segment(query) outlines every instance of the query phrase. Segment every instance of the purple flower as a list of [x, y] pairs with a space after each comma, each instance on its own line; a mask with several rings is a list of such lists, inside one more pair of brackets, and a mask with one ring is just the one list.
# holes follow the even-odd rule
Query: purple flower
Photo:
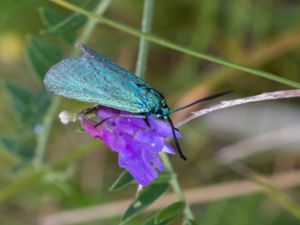
[[[158, 177], [158, 173], [156, 169], [160, 171], [164, 171], [164, 166], [159, 156], [159, 152], [165, 152], [171, 154], [175, 154], [173, 148], [166, 142], [166, 138], [172, 137], [172, 129], [169, 124], [161, 120], [152, 117], [148, 117], [150, 127], [148, 126], [143, 118], [134, 117], [135, 115], [127, 112], [105, 107], [101, 107], [96, 109], [95, 115], [100, 121], [104, 121], [100, 125], [94, 126], [99, 122], [81, 115], [81, 124], [86, 133], [93, 137], [104, 141], [111, 149], [119, 154], [119, 166], [127, 170], [139, 184], [146, 186], [150, 184], [154, 179]], [[176, 135], [179, 139], [182, 135], [176, 131]]]

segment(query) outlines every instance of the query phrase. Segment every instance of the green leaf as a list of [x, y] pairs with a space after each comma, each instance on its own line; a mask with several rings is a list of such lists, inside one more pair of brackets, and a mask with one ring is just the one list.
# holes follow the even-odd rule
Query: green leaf
[[0, 144], [0, 166], [2, 169], [3, 165], [9, 165], [10, 167], [20, 163], [20, 158], [8, 151], [5, 147]]
[[167, 189], [169, 185], [168, 183], [160, 183], [156, 184], [152, 184], [148, 187], [143, 190], [133, 201], [128, 208], [124, 214], [122, 218], [122, 224], [124, 224], [129, 221], [140, 213], [148, 206], [151, 204], [164, 193]]
[[0, 134], [0, 145], [7, 151], [11, 154], [12, 154], [21, 158], [25, 161], [28, 161], [32, 159], [34, 151], [28, 146], [28, 144], [19, 138], [10, 137], [2, 134]]
[[153, 183], [153, 184], [164, 183], [168, 183], [172, 177], [172, 174], [170, 172], [164, 171], [166, 172], [160, 173], [159, 177], [154, 180]]
[[188, 220], [184, 220], [182, 224], [183, 225], [196, 225], [198, 224], [194, 221]]
[[49, 94], [46, 90], [42, 89], [35, 97], [31, 105], [30, 112], [30, 116], [25, 120], [25, 124], [28, 125], [32, 125], [34, 126], [40, 123], [43, 118], [45, 113], [46, 113], [49, 106], [51, 102], [51, 99]]
[[125, 171], [121, 174], [120, 175], [109, 189], [110, 192], [118, 190], [127, 186], [132, 183], [133, 183], [134, 180], [128, 171]]
[[13, 112], [14, 112], [21, 122], [19, 125], [21, 126], [27, 126], [29, 125], [34, 126], [40, 121], [47, 109], [50, 103], [50, 97], [48, 93], [43, 89], [40, 93], [36, 94], [29, 90], [23, 87], [16, 84], [10, 82], [6, 82], [5, 86], [8, 94], [11, 107]]
[[144, 225], [166, 225], [172, 222], [174, 220], [166, 220], [159, 223], [155, 223], [155, 216], [152, 217], [143, 224]]
[[33, 36], [28, 36], [27, 41], [27, 47], [25, 55], [26, 59], [27, 62], [39, 79], [39, 80], [43, 80], [45, 74], [52, 65], [56, 63], [61, 59], [62, 59], [62, 55], [60, 51], [51, 44], [46, 41], [39, 38], [37, 38]]
[[5, 87], [9, 96], [9, 99], [11, 107], [13, 111], [20, 119], [22, 121], [26, 120], [26, 119], [30, 114], [30, 107], [34, 97], [34, 93], [29, 90], [14, 83], [10, 82], [6, 82]]
[[[42, 7], [40, 8], [39, 9], [39, 13], [41, 17], [43, 22], [47, 28], [54, 26], [58, 24], [62, 21], [65, 20], [66, 17], [59, 11], [51, 8]], [[75, 33], [74, 31], [70, 31], [68, 32], [64, 32], [59, 35], [64, 40], [68, 43], [74, 43], [75, 39]], [[43, 31], [42, 32], [43, 34]]]
[[178, 202], [176, 202], [168, 206], [159, 212], [155, 217], [155, 223], [158, 224], [159, 224], [165, 221], [172, 221], [178, 218], [178, 217], [181, 213], [183, 210], [185, 206], [185, 203], [180, 201]]
[[41, 17], [42, 21], [46, 27], [48, 27], [56, 24], [62, 21], [65, 17], [61, 12], [55, 9], [46, 7], [40, 7], [39, 9], [39, 13]]
[[[70, 15], [54, 25], [43, 31], [42, 32], [43, 35], [53, 36], [54, 35], [59, 35], [70, 32], [74, 32], [77, 29], [87, 21], [87, 18], [77, 13], [73, 13], [75, 14]], [[99, 1], [100, 0], [90, 0], [85, 4], [81, 7], [87, 10], [92, 10], [96, 5]]]
[[52, 26], [45, 30], [41, 31], [41, 34], [45, 35], [50, 36], [60, 35], [66, 32], [73, 32], [86, 22], [87, 19], [77, 14], [72, 14], [72, 15], [64, 19], [64, 20], [57, 24]]

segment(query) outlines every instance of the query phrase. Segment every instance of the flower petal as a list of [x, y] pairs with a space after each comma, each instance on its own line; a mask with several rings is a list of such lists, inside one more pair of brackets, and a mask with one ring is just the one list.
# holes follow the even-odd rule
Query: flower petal
[[141, 130], [135, 134], [134, 138], [138, 145], [139, 143], [141, 147], [148, 151], [155, 152], [160, 152], [162, 149], [164, 145], [164, 138], [157, 135], [151, 130]]
[[134, 149], [133, 150], [134, 146], [130, 146], [125, 151], [119, 152], [119, 166], [126, 169], [133, 177], [138, 183], [144, 186], [146, 186], [150, 184], [154, 179], [158, 177], [158, 173], [150, 163], [151, 162], [145, 161], [142, 157], [141, 153], [138, 149]]
[[[168, 122], [151, 117], [149, 117], [149, 121], [151, 126], [151, 129], [155, 131], [155, 133], [161, 136], [166, 138], [171, 137], [173, 136], [172, 129], [172, 128]], [[175, 131], [177, 139], [182, 137], [180, 133], [176, 130]]]
[[160, 158], [158, 153], [155, 153], [147, 151], [143, 151], [143, 159], [146, 161], [148, 161], [152, 163], [154, 167], [160, 170], [160, 171], [164, 171], [165, 169], [165, 168]]
[[101, 138], [102, 134], [96, 129], [95, 128], [96, 122], [83, 116], [80, 117], [81, 121], [81, 125], [82, 127], [85, 131], [85, 132], [91, 136], [97, 138], [95, 137], [100, 136]]
[[176, 154], [176, 153], [172, 147], [169, 143], [165, 142], [165, 144], [162, 149], [162, 153], [163, 152], [170, 154], [174, 154], [172, 155]]

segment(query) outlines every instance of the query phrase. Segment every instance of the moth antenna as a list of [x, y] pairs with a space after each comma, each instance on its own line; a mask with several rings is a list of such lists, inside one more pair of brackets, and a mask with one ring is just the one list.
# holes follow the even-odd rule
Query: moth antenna
[[171, 110], [171, 113], [173, 113], [190, 107], [201, 102], [207, 101], [212, 99], [216, 98], [229, 94], [233, 92], [233, 90], [227, 90], [219, 93], [217, 93], [213, 95], [202, 98], [199, 99], [193, 102], [181, 107]]
[[187, 160], [186, 156], [183, 153], [179, 144], [179, 142], [176, 136], [175, 128], [173, 122], [169, 116], [167, 119], [172, 129], [172, 133], [173, 137], [176, 147], [178, 153], [183, 160]]

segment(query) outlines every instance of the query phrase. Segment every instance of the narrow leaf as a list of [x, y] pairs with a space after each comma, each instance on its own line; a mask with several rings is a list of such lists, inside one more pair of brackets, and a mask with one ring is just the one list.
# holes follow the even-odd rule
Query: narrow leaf
[[166, 171], [162, 173], [160, 173], [159, 177], [154, 180], [153, 183], [154, 184], [163, 183], [167, 183], [171, 180], [172, 176], [172, 174], [167, 171]]
[[5, 86], [9, 97], [9, 100], [13, 113], [15, 113], [21, 123], [19, 123], [20, 127], [28, 127], [28, 125], [34, 126], [40, 121], [47, 109], [50, 103], [50, 97], [48, 93], [43, 89], [40, 93], [36, 94], [29, 90], [23, 87], [16, 84], [10, 82], [6, 82]]
[[[50, 8], [42, 7], [39, 9], [39, 13], [41, 17], [43, 22], [47, 28], [54, 26], [58, 24], [62, 21], [66, 19], [66, 18], [62, 13], [57, 10]], [[68, 43], [73, 43], [75, 40], [75, 33], [74, 31], [70, 31], [68, 32], [64, 32], [58, 35], [62, 38], [62, 39]], [[43, 34], [43, 30], [41, 33]]]
[[28, 161], [32, 159], [33, 155], [33, 151], [29, 148], [27, 143], [18, 138], [11, 137], [4, 135], [0, 134], [0, 144], [3, 148], [4, 149], [10, 153], [23, 159], [24, 161]]
[[130, 205], [124, 214], [122, 218], [122, 224], [124, 224], [129, 221], [140, 213], [148, 206], [151, 204], [165, 192], [169, 186], [168, 183], [159, 183], [157, 184], [152, 184], [148, 187], [143, 190], [134, 200]]
[[39, 8], [39, 13], [41, 17], [42, 21], [46, 27], [48, 27], [56, 24], [60, 22], [65, 19], [65, 16], [59, 11], [55, 9], [46, 7], [43, 7]]
[[13, 112], [22, 120], [26, 119], [30, 112], [30, 106], [32, 101], [34, 97], [34, 93], [29, 90], [14, 83], [10, 82], [6, 82], [5, 87], [7, 91], [9, 98], [10, 104]]
[[155, 216], [152, 217], [146, 221], [143, 225], [166, 225], [174, 221], [175, 220], [166, 220], [159, 223], [156, 223], [155, 220]]
[[184, 225], [197, 225], [197, 223], [195, 221], [187, 220], [188, 219], [184, 220], [185, 221], [181, 224]]
[[[87, 21], [87, 18], [77, 13], [75, 13], [71, 15], [62, 20], [54, 25], [43, 31], [42, 32], [43, 35], [53, 36], [54, 35], [58, 35], [69, 32], [73, 32], [77, 29]], [[100, 0], [91, 0], [82, 6], [81, 7], [87, 10], [90, 10], [94, 8], [99, 1]]]
[[178, 217], [181, 213], [183, 210], [185, 206], [185, 203], [180, 201], [178, 202], [176, 202], [168, 206], [159, 212], [155, 217], [155, 223], [158, 224], [159, 224], [165, 221], [172, 221], [178, 218]]
[[118, 190], [127, 186], [132, 183], [134, 182], [132, 181], [134, 181], [132, 177], [129, 173], [130, 172], [125, 171], [121, 174], [120, 175], [109, 189], [110, 192]]
[[62, 55], [60, 51], [52, 45], [46, 41], [32, 36], [29, 36], [27, 39], [26, 60], [29, 65], [40, 80], [43, 80], [43, 78], [48, 69], [54, 64], [58, 62], [62, 57]]

